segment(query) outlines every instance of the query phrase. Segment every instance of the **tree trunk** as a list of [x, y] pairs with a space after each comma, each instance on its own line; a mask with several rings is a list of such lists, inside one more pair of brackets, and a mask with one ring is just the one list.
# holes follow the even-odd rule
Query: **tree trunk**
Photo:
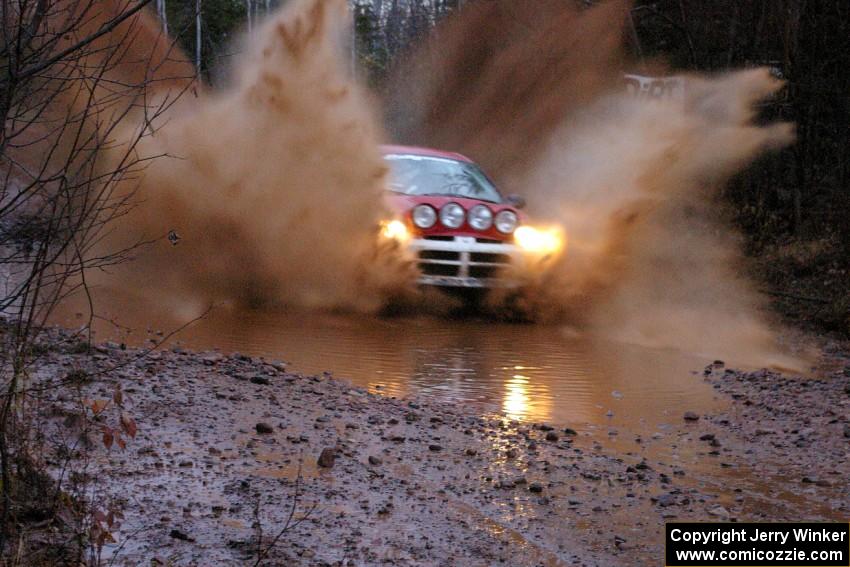
[[202, 0], [196, 0], [195, 11], [196, 20], [195, 24], [196, 30], [196, 46], [195, 59], [196, 73], [199, 78], [201, 77], [202, 69], [202, 61], [201, 57], [202, 51], [202, 18], [201, 14], [202, 4]]

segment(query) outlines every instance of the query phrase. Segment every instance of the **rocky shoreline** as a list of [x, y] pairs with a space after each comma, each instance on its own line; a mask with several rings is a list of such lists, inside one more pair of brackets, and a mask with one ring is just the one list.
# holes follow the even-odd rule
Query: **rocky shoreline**
[[[246, 356], [168, 350], [150, 353], [109, 343], [95, 347], [92, 355], [65, 333], [53, 332], [32, 376], [44, 386], [76, 375], [77, 395], [64, 388], [45, 388], [41, 402], [51, 434], [71, 440], [76, 435], [87, 436], [87, 471], [105, 500], [121, 507], [124, 518], [103, 554], [117, 564], [254, 564], [260, 554], [267, 565], [607, 565], [659, 563], [663, 549], [663, 524], [670, 520], [840, 519], [850, 512], [847, 472], [850, 449], [850, 379], [842, 367], [850, 362], [839, 344], [829, 353], [838, 369], [815, 380], [784, 378], [769, 372], [743, 373], [713, 365], [704, 374], [729, 401], [727, 411], [716, 415], [684, 415], [675, 428], [635, 438], [626, 449], [607, 446], [604, 433], [574, 424], [534, 424], [466, 413], [463, 408], [416, 399], [396, 399], [375, 394], [324, 374], [311, 376], [288, 372], [285, 364]], [[137, 428], [136, 437], [107, 449], [97, 435], [73, 429], [80, 400], [112, 400], [120, 389], [121, 412], [107, 404], [94, 423], [130, 416]]]

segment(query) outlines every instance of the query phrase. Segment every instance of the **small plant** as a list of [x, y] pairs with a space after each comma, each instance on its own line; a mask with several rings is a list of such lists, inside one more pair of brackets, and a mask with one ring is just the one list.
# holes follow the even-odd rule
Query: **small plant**
[[[114, 443], [123, 450], [126, 446], [126, 437], [135, 438], [137, 431], [137, 426], [134, 419], [125, 410], [123, 402], [124, 398], [120, 385], [117, 385], [111, 399], [102, 399], [86, 400], [85, 405], [91, 413], [93, 421], [100, 422], [100, 430], [104, 447], [111, 449]], [[106, 411], [110, 404], [116, 408], [117, 418], [111, 425], [107, 418]]]
[[294, 491], [287, 518], [282, 527], [268, 540], [264, 540], [264, 533], [261, 510], [261, 501], [259, 493], [255, 495], [253, 514], [254, 518], [253, 526], [254, 530], [254, 551], [256, 559], [253, 567], [258, 567], [268, 556], [285, 534], [310, 518], [317, 507], [316, 503], [311, 504], [299, 518], [295, 520], [295, 515], [299, 508], [302, 496], [301, 485], [303, 481], [302, 468], [303, 456], [299, 463], [294, 486]]

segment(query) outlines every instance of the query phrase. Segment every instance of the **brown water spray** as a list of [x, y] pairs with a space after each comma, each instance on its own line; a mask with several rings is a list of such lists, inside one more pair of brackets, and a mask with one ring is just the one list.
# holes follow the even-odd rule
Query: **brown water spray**
[[763, 151], [783, 146], [794, 139], [790, 124], [756, 126], [753, 105], [782, 87], [766, 70], [734, 72], [714, 77], [688, 77], [684, 100], [641, 100], [622, 92], [622, 73], [629, 65], [622, 44], [629, 3], [615, 0], [587, 10], [562, 2], [522, 3], [503, 1], [474, 3], [436, 31], [431, 41], [413, 53], [388, 89], [390, 129], [404, 141], [438, 145], [468, 154], [492, 171], [503, 188], [526, 196], [532, 220], [564, 226], [569, 238], [568, 253], [548, 272], [525, 274], [528, 284], [520, 294], [500, 293], [490, 298], [497, 308], [512, 307], [537, 320], [568, 321], [573, 329], [631, 342], [726, 357], [742, 363], [795, 366], [797, 361], [780, 355], [763, 314], [760, 297], [742, 275], [735, 232], [725, 224], [714, 201], [716, 189]]
[[[529, 284], [521, 294], [491, 298], [495, 303], [520, 308], [535, 319], [567, 321], [579, 330], [655, 346], [679, 348], [756, 364], [791, 364], [778, 356], [752, 287], [741, 275], [734, 233], [723, 224], [712, 201], [714, 190], [761, 152], [791, 142], [789, 125], [755, 126], [752, 105], [781, 86], [764, 71], [756, 70], [709, 78], [689, 77], [685, 101], [643, 101], [621, 93], [622, 73], [628, 65], [621, 46], [628, 3], [614, 0], [586, 10], [561, 1], [522, 3], [503, 1], [473, 3], [438, 28], [431, 41], [415, 51], [386, 88], [388, 125], [398, 140], [462, 151], [482, 163], [506, 190], [527, 196], [532, 219], [564, 226], [570, 238], [568, 253], [547, 273], [526, 274]], [[144, 147], [146, 154], [172, 156], [155, 160], [144, 174], [140, 194], [143, 200], [126, 225], [130, 234], [161, 239], [127, 269], [134, 288], [201, 303], [217, 299], [373, 310], [408, 286], [413, 276], [400, 254], [375, 248], [375, 227], [382, 216], [381, 193], [386, 172], [376, 148], [381, 135], [365, 95], [349, 77], [339, 43], [347, 17], [342, 0], [302, 0], [291, 3], [247, 43], [233, 86], [223, 93], [183, 105]], [[171, 231], [176, 245], [162, 238]]]
[[245, 43], [232, 88], [185, 105], [142, 148], [147, 155], [158, 156], [145, 171], [138, 193], [141, 201], [123, 228], [123, 238], [156, 238], [160, 239], [125, 268], [134, 288], [150, 293], [199, 304], [219, 300], [251, 304], [279, 304], [371, 310], [379, 307], [387, 295], [401, 292], [413, 279], [400, 254], [376, 246], [386, 168], [377, 148], [381, 134], [364, 94], [350, 78], [340, 51], [348, 17], [343, 0], [293, 1]]

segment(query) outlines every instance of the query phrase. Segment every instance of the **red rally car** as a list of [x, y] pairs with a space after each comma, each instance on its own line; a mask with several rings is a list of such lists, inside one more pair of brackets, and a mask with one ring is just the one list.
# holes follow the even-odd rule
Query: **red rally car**
[[396, 217], [383, 223], [382, 236], [407, 245], [418, 261], [420, 285], [472, 288], [515, 287], [517, 270], [507, 270], [547, 261], [561, 252], [563, 245], [563, 235], [559, 229], [538, 229], [528, 225], [519, 210], [525, 205], [523, 199], [516, 196], [504, 197], [487, 176], [472, 160], [460, 154], [424, 148], [403, 146], [382, 146], [381, 150], [390, 170], [387, 204]]

